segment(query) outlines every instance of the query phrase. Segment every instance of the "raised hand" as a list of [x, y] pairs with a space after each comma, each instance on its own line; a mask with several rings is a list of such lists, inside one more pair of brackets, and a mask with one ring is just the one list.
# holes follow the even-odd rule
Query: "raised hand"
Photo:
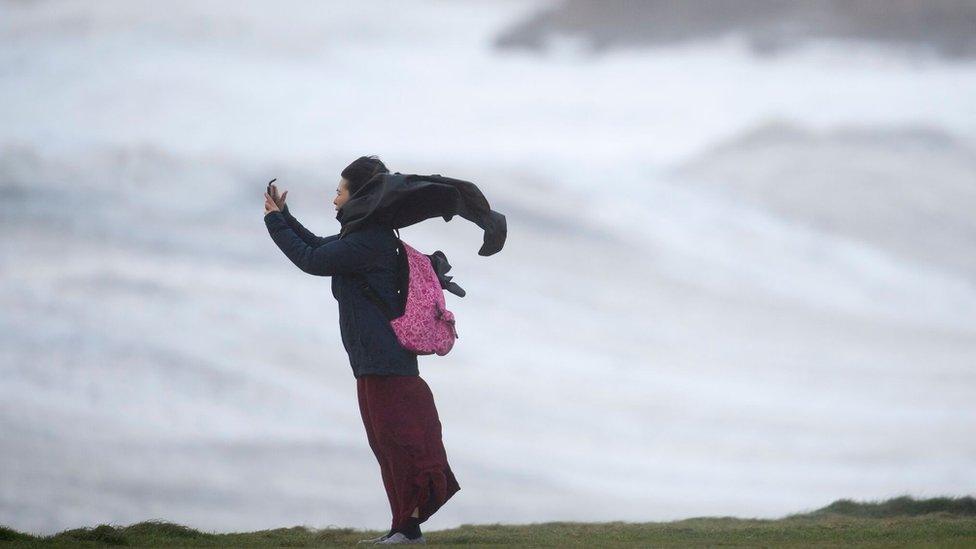
[[272, 212], [277, 211], [281, 211], [277, 205], [270, 195], [266, 192], [264, 193], [265, 199], [265, 212], [264, 210], [265, 215]]
[[287, 196], [288, 191], [286, 190], [280, 196], [278, 189], [276, 185], [272, 183], [270, 186], [271, 188], [271, 198], [275, 203], [279, 210], [283, 210], [285, 205], [285, 201]]

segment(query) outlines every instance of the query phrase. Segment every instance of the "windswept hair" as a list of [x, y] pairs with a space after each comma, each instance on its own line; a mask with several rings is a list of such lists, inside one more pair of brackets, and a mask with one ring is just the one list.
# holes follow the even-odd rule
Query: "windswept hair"
[[352, 196], [370, 180], [375, 176], [382, 173], [389, 173], [388, 169], [382, 161], [375, 155], [361, 156], [348, 165], [341, 173], [341, 177], [346, 178], [349, 195]]

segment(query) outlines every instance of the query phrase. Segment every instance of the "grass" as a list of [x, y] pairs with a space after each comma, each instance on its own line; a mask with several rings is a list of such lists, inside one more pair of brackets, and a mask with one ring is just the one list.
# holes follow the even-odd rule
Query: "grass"
[[[550, 522], [513, 525], [491, 524], [465, 524], [453, 529], [425, 532], [428, 544], [448, 547], [467, 545], [498, 546], [672, 547], [703, 546], [752, 547], [976, 547], [976, 501], [973, 497], [917, 499], [906, 496], [879, 502], [836, 501], [825, 507], [808, 513], [793, 514], [780, 519], [745, 519], [730, 517], [701, 517], [669, 522]], [[379, 535], [380, 531], [366, 531], [349, 528], [315, 529], [295, 527], [244, 533], [207, 533], [165, 521], [145, 521], [126, 526], [103, 525], [66, 530], [50, 536], [32, 536], [0, 525], [0, 548], [57, 547], [326, 547], [354, 545], [358, 540]]]

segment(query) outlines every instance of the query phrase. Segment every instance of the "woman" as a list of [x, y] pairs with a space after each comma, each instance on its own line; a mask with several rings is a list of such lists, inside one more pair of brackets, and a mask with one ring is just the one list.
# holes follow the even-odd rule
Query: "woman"
[[[402, 311], [404, 303], [397, 291], [398, 241], [392, 228], [376, 223], [358, 223], [354, 230], [321, 238], [307, 230], [291, 215], [285, 202], [288, 190], [279, 195], [277, 186], [271, 185], [271, 193], [265, 193], [265, 223], [274, 242], [293, 263], [306, 273], [330, 277], [333, 296], [338, 301], [341, 338], [356, 380], [359, 405], [369, 444], [379, 463], [392, 514], [391, 530], [386, 534], [360, 543], [396, 544], [426, 542], [419, 527], [460, 488], [448, 463], [441, 436], [441, 426], [429, 386], [419, 375], [417, 355], [403, 347], [380, 308], [364, 294], [357, 276], [362, 275], [391, 310]], [[390, 172], [376, 156], [362, 156], [342, 170], [333, 204], [337, 212], [336, 218], [343, 224], [343, 205], [375, 176]]]

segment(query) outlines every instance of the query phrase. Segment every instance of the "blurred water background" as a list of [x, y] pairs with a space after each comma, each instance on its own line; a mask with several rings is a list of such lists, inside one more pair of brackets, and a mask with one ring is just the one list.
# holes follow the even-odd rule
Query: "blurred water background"
[[421, 373], [434, 390], [449, 458], [462, 488], [424, 529], [493, 522], [660, 520], [705, 515], [776, 517], [846, 498], [959, 495], [976, 492], [976, 13], [974, 1], [525, 2], [509, 1], [227, 2], [3, 1], [0, 14], [0, 524], [32, 532], [159, 518], [206, 530], [239, 531], [297, 525], [387, 528], [390, 513], [377, 464], [366, 442], [328, 280], [299, 272], [273, 245], [262, 222], [264, 185], [276, 176], [295, 215], [320, 236], [339, 232], [331, 202], [341, 169], [360, 154], [378, 154], [394, 172], [443, 174], [476, 182], [508, 220], [508, 242], [498, 255], [480, 258], [481, 231], [461, 218], [429, 220], [400, 231], [406, 242], [428, 253], [444, 250], [467, 297], [447, 296], [462, 338], [448, 356], [420, 357]]

